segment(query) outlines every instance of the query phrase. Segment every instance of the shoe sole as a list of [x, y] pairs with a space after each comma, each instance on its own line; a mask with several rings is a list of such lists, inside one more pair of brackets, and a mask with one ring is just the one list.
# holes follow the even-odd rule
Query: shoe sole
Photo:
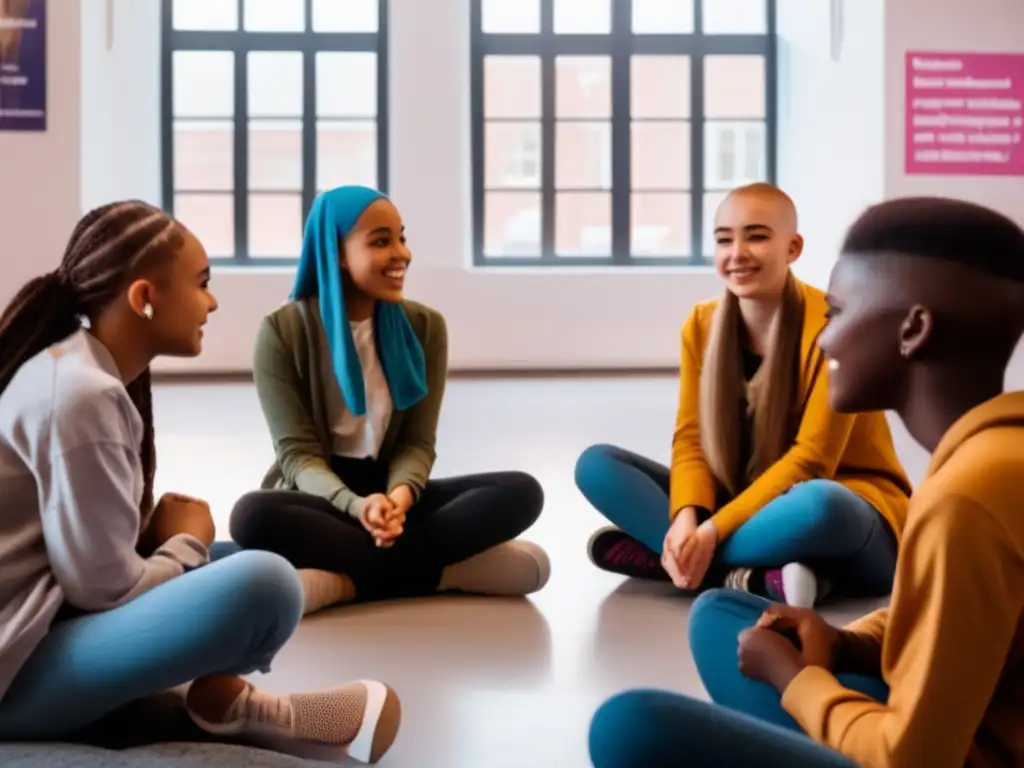
[[400, 699], [393, 689], [382, 683], [364, 680], [360, 682], [366, 687], [368, 696], [362, 725], [355, 738], [348, 747], [348, 754], [353, 758], [368, 764], [373, 764], [379, 761], [396, 740], [401, 721], [401, 708]]
[[399, 696], [391, 687], [377, 681], [359, 680], [353, 682], [361, 684], [366, 688], [367, 698], [362, 722], [355, 738], [347, 745], [335, 744], [283, 735], [276, 729], [264, 728], [257, 724], [247, 730], [238, 723], [226, 725], [207, 722], [191, 710], [187, 709], [189, 715], [196, 725], [211, 734], [236, 737], [258, 747], [279, 753], [316, 761], [332, 762], [346, 758], [351, 758], [367, 764], [373, 764], [379, 761], [395, 742], [400, 728], [402, 712]]

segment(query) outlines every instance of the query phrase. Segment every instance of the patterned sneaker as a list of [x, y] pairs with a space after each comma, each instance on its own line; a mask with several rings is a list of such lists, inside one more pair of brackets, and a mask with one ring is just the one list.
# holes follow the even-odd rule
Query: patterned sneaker
[[659, 555], [635, 539], [619, 529], [612, 527], [607, 527], [599, 530], [592, 535], [588, 543], [588, 555], [595, 566], [603, 570], [632, 578], [662, 581], [671, 580], [661, 564]]
[[[327, 760], [348, 756], [364, 763], [376, 763], [394, 743], [400, 725], [401, 709], [398, 697], [390, 687], [375, 681], [357, 681], [328, 691], [281, 696], [261, 691], [249, 684], [218, 722], [207, 722], [188, 705], [189, 714], [197, 726], [212, 734], [243, 737], [254, 743], [282, 753]], [[205, 682], [201, 679], [194, 683], [188, 698], [192, 698]]]
[[791, 563], [781, 568], [766, 569], [760, 568], [738, 568], [730, 570], [724, 580], [724, 587], [766, 597], [772, 600], [796, 607], [811, 608], [829, 592], [829, 586], [823, 579], [819, 579], [811, 569], [801, 563]]

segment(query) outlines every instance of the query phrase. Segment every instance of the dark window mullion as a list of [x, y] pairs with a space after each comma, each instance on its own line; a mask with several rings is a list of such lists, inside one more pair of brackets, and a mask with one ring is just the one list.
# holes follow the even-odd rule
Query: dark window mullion
[[612, 34], [611, 88], [612, 176], [611, 212], [612, 234], [611, 238], [612, 262], [618, 265], [627, 265], [632, 257], [631, 238], [631, 84], [630, 76], [632, 45], [632, 0], [617, 0], [613, 5]]
[[175, 204], [175, 192], [174, 163], [175, 158], [174, 131], [175, 119], [173, 97], [173, 83], [174, 73], [173, 68], [174, 50], [171, 43], [173, 32], [173, 0], [164, 0], [162, 7], [161, 72], [162, 147], [161, 182], [164, 207], [173, 217]]
[[389, 54], [390, 50], [386, 31], [388, 27], [389, 0], [378, 0], [379, 15], [376, 41], [378, 97], [377, 102], [376, 129], [377, 141], [377, 162], [378, 188], [387, 194], [390, 189], [389, 160], [390, 155], [389, 148]]
[[690, 88], [691, 99], [690, 112], [691, 196], [691, 255], [695, 264], [704, 262], [703, 241], [704, 182], [705, 170], [704, 111], [704, 56], [695, 55], [691, 57], [690, 68], [691, 77]]
[[471, 16], [471, 129], [472, 199], [474, 264], [481, 266], [487, 263], [485, 254], [486, 204], [485, 181], [485, 127], [484, 104], [484, 47], [482, 43], [482, 0], [470, 0]]
[[555, 201], [555, 167], [556, 157], [555, 148], [556, 126], [556, 74], [555, 70], [556, 38], [553, 30], [554, 14], [554, 0], [541, 0], [541, 90], [542, 98], [541, 121], [541, 145], [542, 151], [541, 174], [541, 221], [542, 225], [541, 242], [542, 261], [553, 262], [556, 258], [556, 225], [557, 207]]
[[248, 192], [249, 182], [248, 163], [249, 143], [248, 120], [248, 56], [244, 46], [239, 45], [234, 48], [235, 61], [234, 66], [235, 79], [234, 158], [235, 202], [235, 246], [236, 254], [240, 261], [249, 261], [249, 207]]

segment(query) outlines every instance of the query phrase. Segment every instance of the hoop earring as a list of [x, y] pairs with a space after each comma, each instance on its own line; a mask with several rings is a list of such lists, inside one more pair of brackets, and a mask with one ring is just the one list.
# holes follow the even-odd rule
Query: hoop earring
[[154, 309], [150, 303], [145, 303], [143, 310], [143, 314], [148, 320], [152, 320], [154, 315]]

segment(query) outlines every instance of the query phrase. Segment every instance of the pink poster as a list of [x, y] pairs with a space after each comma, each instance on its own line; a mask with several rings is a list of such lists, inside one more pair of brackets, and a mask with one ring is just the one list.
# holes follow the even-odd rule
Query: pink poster
[[906, 56], [906, 125], [905, 170], [907, 174], [974, 175], [1024, 175], [1024, 54], [1007, 54], [908, 52]]

